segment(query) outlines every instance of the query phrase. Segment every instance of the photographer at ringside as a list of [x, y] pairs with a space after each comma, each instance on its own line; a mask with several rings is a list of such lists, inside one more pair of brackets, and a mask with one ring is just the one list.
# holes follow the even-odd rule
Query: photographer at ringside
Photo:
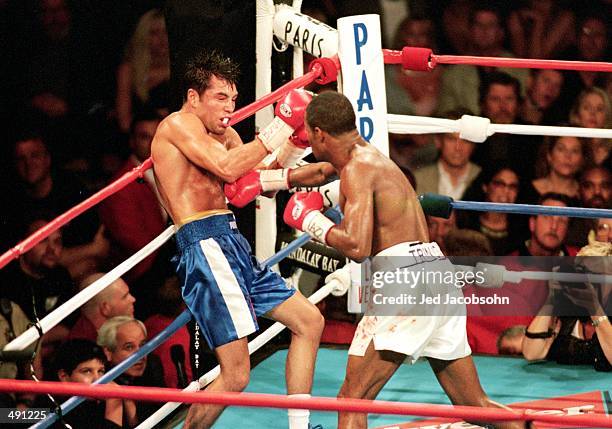
[[[523, 356], [528, 360], [552, 360], [562, 364], [585, 365], [593, 365], [597, 371], [612, 371], [612, 326], [607, 315], [612, 315], [612, 288], [609, 284], [579, 283], [580, 284], [551, 281], [549, 285], [549, 297], [527, 329], [522, 347]], [[612, 271], [612, 243], [594, 241], [581, 249], [576, 258], [574, 266], [576, 272], [611, 275]]]

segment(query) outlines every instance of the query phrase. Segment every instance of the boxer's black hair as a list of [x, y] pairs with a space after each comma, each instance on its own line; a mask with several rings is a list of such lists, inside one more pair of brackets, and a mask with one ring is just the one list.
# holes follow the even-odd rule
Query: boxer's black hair
[[183, 97], [185, 100], [188, 89], [194, 89], [201, 95], [209, 86], [212, 75], [233, 85], [236, 85], [239, 74], [239, 68], [231, 59], [222, 55], [218, 51], [212, 50], [203, 50], [193, 56], [185, 65], [183, 77]]
[[347, 97], [337, 92], [330, 91], [326, 91], [315, 97], [309, 104], [306, 111], [306, 121], [311, 128], [317, 127], [333, 136], [337, 136], [350, 131], [356, 130], [356, 116], [352, 105]]

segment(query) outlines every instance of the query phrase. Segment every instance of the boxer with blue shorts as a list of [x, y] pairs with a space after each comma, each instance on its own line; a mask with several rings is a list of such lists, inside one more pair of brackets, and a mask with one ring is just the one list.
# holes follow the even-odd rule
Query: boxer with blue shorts
[[[182, 291], [185, 302], [199, 325], [219, 364], [219, 375], [204, 389], [210, 391], [240, 392], [248, 386], [251, 367], [247, 335], [258, 330], [257, 316], [263, 315], [286, 326], [291, 334], [285, 373], [286, 390], [289, 395], [308, 396], [311, 392], [315, 362], [324, 320], [319, 310], [298, 291], [287, 287], [279, 276], [256, 261], [246, 240], [238, 232], [224, 193], [224, 185], [233, 183], [242, 176], [256, 174], [253, 170], [265, 166], [262, 161], [272, 153], [287, 153], [290, 160], [299, 148], [289, 138], [303, 128], [304, 109], [312, 97], [305, 90], [291, 90], [277, 103], [274, 120], [261, 129], [254, 141], [245, 144], [231, 123], [238, 96], [236, 85], [239, 70], [236, 64], [218, 52], [207, 49], [190, 54], [182, 70], [182, 107], [161, 120], [151, 144], [151, 156], [157, 188], [162, 205], [178, 229], [176, 236], [179, 255], [175, 259], [177, 271], [183, 282]], [[183, 425], [184, 429], [206, 429], [212, 426], [224, 409], [221, 404], [192, 404]], [[300, 409], [287, 409], [289, 429], [309, 429], [309, 411]]]
[[182, 282], [182, 290], [184, 301], [200, 326], [208, 344], [212, 349], [248, 335], [258, 330], [257, 316], [262, 316], [294, 295], [295, 289], [288, 286], [280, 276], [269, 268], [263, 266], [252, 256], [251, 249], [247, 241], [238, 230], [233, 214], [229, 211], [219, 211], [182, 225], [176, 235], [177, 246], [179, 254], [177, 258], [177, 272]]

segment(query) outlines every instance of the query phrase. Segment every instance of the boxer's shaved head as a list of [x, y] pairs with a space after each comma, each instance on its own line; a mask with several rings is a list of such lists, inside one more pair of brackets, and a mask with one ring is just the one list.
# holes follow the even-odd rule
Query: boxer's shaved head
[[316, 127], [334, 136], [337, 136], [352, 131], [356, 130], [356, 119], [353, 107], [349, 100], [342, 94], [336, 92], [328, 91], [316, 96], [309, 104], [306, 111], [306, 122], [312, 130]]

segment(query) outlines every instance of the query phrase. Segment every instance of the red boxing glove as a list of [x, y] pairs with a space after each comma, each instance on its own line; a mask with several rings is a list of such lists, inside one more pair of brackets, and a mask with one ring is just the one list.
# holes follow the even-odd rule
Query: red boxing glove
[[326, 244], [326, 239], [329, 232], [335, 225], [331, 220], [323, 215], [321, 211], [324, 206], [323, 201], [323, 196], [318, 192], [296, 192], [290, 199], [285, 209], [283, 218], [285, 223], [290, 226], [308, 233], [315, 239]]
[[290, 136], [289, 140], [296, 146], [304, 149], [310, 147], [310, 143], [308, 137], [305, 124], [299, 128]]
[[310, 146], [305, 126], [302, 126], [294, 132], [290, 137], [281, 147], [277, 157], [277, 161], [280, 166], [284, 168], [296, 166], [294, 165], [303, 158], [305, 150]]
[[303, 125], [306, 108], [313, 96], [307, 91], [300, 89], [290, 91], [282, 100], [277, 103], [275, 110], [275, 118], [270, 124], [260, 131], [258, 137], [270, 153], [284, 143], [294, 131]]
[[235, 183], [228, 183], [224, 185], [224, 193], [230, 204], [240, 208], [244, 207], [258, 196], [265, 192], [283, 190], [289, 189], [289, 169], [279, 169], [277, 170], [253, 170], [241, 177]]

